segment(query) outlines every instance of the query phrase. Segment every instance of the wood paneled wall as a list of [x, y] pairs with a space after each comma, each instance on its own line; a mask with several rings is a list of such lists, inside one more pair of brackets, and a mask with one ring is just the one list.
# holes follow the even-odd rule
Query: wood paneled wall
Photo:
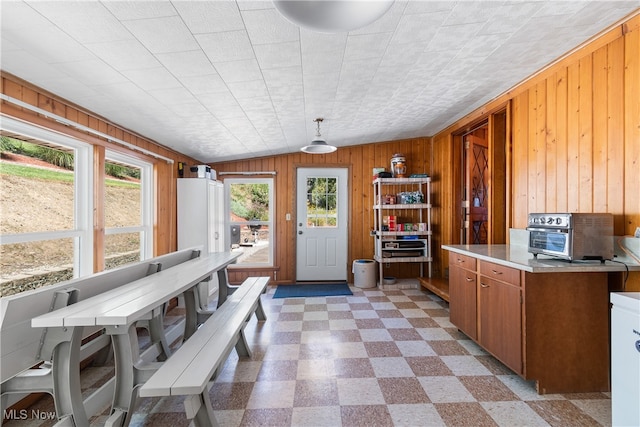
[[[633, 234], [640, 221], [640, 17], [637, 13], [624, 23], [578, 49], [496, 99], [461, 119], [432, 137], [340, 148], [337, 152], [327, 155], [292, 154], [249, 160], [211, 164], [218, 172], [276, 171], [276, 273], [272, 276], [278, 283], [295, 281], [295, 223], [294, 188], [296, 168], [302, 166], [349, 167], [351, 172], [348, 268], [353, 259], [373, 257], [373, 241], [369, 234], [373, 222], [371, 172], [373, 167], [388, 166], [391, 156], [398, 151], [404, 153], [409, 160], [409, 172], [428, 172], [433, 180], [434, 276], [442, 276], [447, 258], [446, 251], [438, 250], [440, 245], [455, 242], [453, 219], [455, 204], [452, 196], [454, 177], [460, 175], [459, 162], [454, 161], [453, 134], [487, 116], [511, 101], [511, 130], [508, 196], [509, 220], [505, 227], [524, 228], [529, 211], [564, 211], [587, 212], [603, 211], [615, 213], [615, 234]], [[140, 137], [8, 74], [1, 73], [2, 93], [174, 160], [174, 165], [148, 158], [155, 163], [156, 196], [155, 253], [162, 254], [176, 249], [176, 209], [175, 182], [178, 161], [191, 166], [199, 162]], [[13, 105], [1, 102], [3, 113], [77, 137], [96, 145], [140, 155], [87, 134], [77, 131]], [[417, 271], [394, 265], [386, 274], [402, 277], [417, 276]], [[237, 282], [253, 271], [232, 273], [231, 282]], [[285, 221], [286, 212], [292, 214], [292, 221]]]
[[[511, 185], [510, 228], [526, 228], [528, 212], [609, 212], [614, 214], [616, 235], [632, 235], [640, 223], [640, 14], [633, 17], [510, 91], [434, 136], [434, 177], [442, 177], [439, 189], [445, 199], [452, 193], [450, 178], [454, 173], [452, 135], [482, 117], [486, 117], [497, 105], [511, 101]], [[449, 202], [442, 202], [442, 243], [454, 242], [454, 231], [449, 223]], [[637, 273], [634, 281], [640, 285]]]
[[[176, 223], [176, 183], [178, 162], [197, 164], [196, 160], [166, 148], [152, 141], [121, 128], [105, 119], [95, 115], [5, 72], [0, 72], [0, 89], [3, 94], [82, 125], [109, 135], [133, 145], [173, 160], [172, 164], [106, 141], [95, 136], [58, 123], [54, 120], [2, 100], [0, 110], [3, 114], [47, 128], [96, 146], [94, 157], [98, 165], [104, 165], [104, 149], [108, 148], [141, 158], [154, 164], [154, 170], [156, 211], [154, 226], [154, 255], [160, 255], [177, 250]], [[95, 263], [98, 272], [102, 267], [101, 242], [104, 242], [104, 228], [101, 221], [95, 221], [94, 227], [95, 251], [94, 259], [100, 260]], [[98, 198], [95, 202], [95, 217], [100, 218], [105, 205]], [[96, 171], [95, 186], [101, 185], [101, 173]], [[103, 192], [95, 192], [98, 197]]]
[[[225, 162], [210, 165], [218, 172], [247, 172], [276, 171], [275, 184], [276, 206], [275, 213], [276, 219], [275, 264], [276, 274], [272, 276], [273, 280], [280, 283], [289, 283], [295, 281], [296, 221], [295, 191], [296, 171], [298, 167], [348, 167], [350, 171], [350, 205], [348, 258], [345, 262], [349, 273], [349, 280], [352, 281], [351, 264], [354, 259], [373, 258], [374, 242], [369, 233], [373, 227], [373, 201], [372, 168], [377, 167], [384, 167], [389, 170], [390, 160], [394, 153], [404, 153], [407, 159], [409, 173], [430, 172], [431, 150], [429, 138], [419, 138], [406, 140], [339, 148], [336, 152], [326, 155], [315, 155], [298, 153], [248, 160]], [[392, 265], [387, 273], [399, 277], [416, 277], [419, 272], [418, 266], [404, 264], [401, 272], [398, 265]], [[236, 269], [229, 273], [231, 283], [241, 282], [245, 277], [259, 273], [264, 274], [264, 270]], [[291, 213], [292, 221], [286, 221], [285, 217], [287, 213]]]

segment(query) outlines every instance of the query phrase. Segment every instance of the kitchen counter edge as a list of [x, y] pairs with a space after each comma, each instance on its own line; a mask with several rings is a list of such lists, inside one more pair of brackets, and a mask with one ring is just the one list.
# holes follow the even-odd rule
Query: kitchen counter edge
[[501, 265], [528, 272], [537, 273], [578, 272], [618, 272], [633, 271], [640, 271], [640, 265], [633, 262], [601, 261], [575, 261], [571, 262], [538, 254], [538, 258], [534, 258], [533, 254], [529, 253], [526, 247], [509, 245], [441, 245], [442, 249]]

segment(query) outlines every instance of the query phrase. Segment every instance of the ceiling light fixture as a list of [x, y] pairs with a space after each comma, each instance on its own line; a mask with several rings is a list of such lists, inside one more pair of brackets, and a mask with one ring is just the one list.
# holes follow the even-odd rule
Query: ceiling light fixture
[[323, 122], [323, 118], [317, 118], [313, 121], [317, 123], [317, 130], [315, 138], [312, 141], [310, 145], [305, 146], [301, 148], [301, 151], [306, 153], [313, 154], [324, 154], [331, 153], [337, 150], [337, 147], [330, 145], [321, 137], [320, 130], [320, 123]]
[[274, 6], [287, 20], [301, 27], [324, 33], [335, 33], [352, 31], [370, 24], [385, 14], [393, 4], [394, 0], [277, 0], [273, 0]]

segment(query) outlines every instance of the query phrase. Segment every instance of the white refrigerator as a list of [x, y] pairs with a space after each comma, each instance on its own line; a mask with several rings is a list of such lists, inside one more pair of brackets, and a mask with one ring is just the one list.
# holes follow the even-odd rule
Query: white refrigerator
[[612, 426], [640, 426], [640, 292], [610, 293], [611, 311], [611, 374]]
[[[177, 232], [178, 250], [198, 246], [202, 246], [205, 253], [222, 252], [230, 248], [229, 239], [225, 225], [224, 190], [224, 183], [206, 178], [178, 178], [177, 183]], [[204, 301], [218, 290], [218, 278], [214, 274], [206, 292], [201, 288], [201, 297]]]

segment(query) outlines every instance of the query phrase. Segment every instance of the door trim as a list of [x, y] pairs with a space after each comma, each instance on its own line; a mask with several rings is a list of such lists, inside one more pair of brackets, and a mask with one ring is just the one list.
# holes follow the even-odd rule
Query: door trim
[[[296, 224], [298, 223], [297, 212], [298, 191], [297, 186], [298, 169], [302, 168], [317, 169], [346, 169], [348, 177], [352, 178], [352, 168], [351, 164], [329, 163], [318, 164], [308, 163], [298, 163], [293, 165], [293, 172], [292, 211], [292, 220], [290, 225], [290, 229], [292, 234], [292, 253], [291, 270], [293, 273], [292, 281], [295, 282], [297, 278], [297, 229]], [[347, 192], [348, 190], [347, 203], [347, 258], [345, 268], [347, 272], [347, 278], [349, 278], [349, 269], [348, 267], [349, 261], [352, 257], [351, 251], [352, 247], [349, 242], [352, 231], [351, 227], [352, 217], [352, 179], [347, 179]]]

